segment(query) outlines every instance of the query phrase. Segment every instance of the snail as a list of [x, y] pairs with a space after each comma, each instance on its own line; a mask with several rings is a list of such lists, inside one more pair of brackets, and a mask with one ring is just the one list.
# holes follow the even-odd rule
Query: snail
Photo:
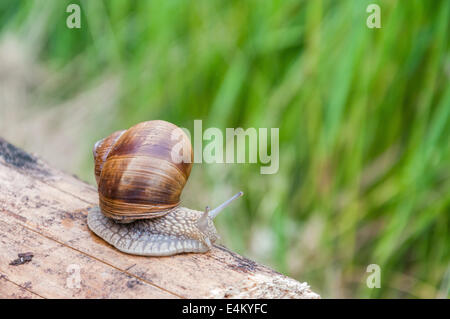
[[[87, 222], [90, 230], [120, 251], [130, 254], [148, 256], [165, 256], [190, 252], [203, 253], [208, 251], [219, 238], [213, 220], [225, 207], [243, 194], [241, 191], [211, 211], [208, 206], [203, 212], [180, 206], [180, 196], [191, 172], [193, 155], [191, 142], [185, 133], [175, 125], [165, 121], [155, 120], [140, 123], [126, 130], [116, 132], [96, 143], [93, 150], [95, 165], [95, 174], [99, 196], [99, 205], [89, 209]], [[182, 148], [190, 154], [190, 161], [174, 161], [172, 152], [177, 143], [181, 143]], [[174, 130], [178, 130], [179, 140], [174, 139]]]

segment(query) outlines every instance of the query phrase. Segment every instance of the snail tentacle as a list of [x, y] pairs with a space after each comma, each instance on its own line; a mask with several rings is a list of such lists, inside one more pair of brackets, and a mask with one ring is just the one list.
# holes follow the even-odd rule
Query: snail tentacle
[[241, 191], [239, 192], [229, 199], [214, 209], [208, 212], [211, 219], [213, 219], [225, 208], [235, 200], [243, 195], [243, 192]]

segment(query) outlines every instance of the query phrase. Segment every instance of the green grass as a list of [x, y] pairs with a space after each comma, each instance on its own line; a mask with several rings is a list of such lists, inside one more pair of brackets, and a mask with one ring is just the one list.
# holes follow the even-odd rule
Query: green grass
[[[41, 63], [61, 76], [61, 85], [40, 97], [62, 101], [89, 88], [107, 74], [118, 76], [121, 81], [116, 121], [109, 127], [87, 127], [82, 138], [90, 145], [103, 134], [149, 119], [165, 119], [192, 130], [194, 119], [203, 119], [203, 127], [280, 127], [280, 170], [276, 175], [259, 175], [259, 165], [195, 165], [186, 191], [187, 202], [194, 206], [214, 205], [241, 188], [246, 196], [217, 221], [225, 245], [309, 284], [324, 297], [448, 297], [450, 288], [450, 57], [450, 1], [205, 1], [54, 1], [42, 3], [31, 1], [2, 1], [0, 5], [0, 31], [15, 33], [31, 47]], [[81, 3], [83, 15], [81, 30], [68, 30], [65, 25], [67, 3]], [[371, 3], [380, 3], [382, 29], [367, 29], [366, 6]], [[381, 289], [366, 288], [366, 266], [374, 263], [381, 266]], [[84, 178], [93, 181], [90, 146], [79, 151], [85, 153], [85, 166], [70, 168]]]

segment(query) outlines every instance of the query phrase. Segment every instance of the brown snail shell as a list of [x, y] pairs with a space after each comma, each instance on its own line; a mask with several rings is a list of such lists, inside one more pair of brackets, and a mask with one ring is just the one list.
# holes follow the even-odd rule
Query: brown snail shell
[[105, 161], [111, 149], [114, 145], [119, 137], [126, 131], [124, 130], [118, 131], [113, 133], [109, 136], [97, 142], [94, 146], [93, 152], [95, 165], [95, 176], [97, 184], [99, 183], [100, 175]]
[[125, 131], [119, 131], [96, 143], [94, 148], [95, 172], [98, 188], [100, 209], [105, 216], [124, 221], [129, 220], [155, 218], [166, 214], [173, 208], [179, 205], [181, 193], [188, 179], [192, 166], [193, 155], [191, 142], [184, 132], [180, 135], [184, 150], [189, 150], [191, 155], [190, 163], [183, 162], [177, 163], [172, 160], [172, 151], [175, 144], [180, 143], [180, 139], [175, 139], [171, 136], [175, 130], [181, 130], [175, 125], [166, 121], [156, 120], [139, 123]]

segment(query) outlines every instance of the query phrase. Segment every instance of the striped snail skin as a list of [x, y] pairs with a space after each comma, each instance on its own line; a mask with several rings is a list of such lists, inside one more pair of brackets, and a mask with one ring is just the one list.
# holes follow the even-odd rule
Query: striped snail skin
[[[192, 147], [186, 134], [172, 123], [157, 120], [140, 123], [127, 130], [116, 132], [96, 143], [94, 147], [95, 173], [99, 194], [99, 205], [89, 209], [87, 222], [91, 231], [122, 252], [136, 255], [151, 256], [166, 256], [188, 252], [203, 253], [209, 251], [214, 243], [219, 238], [213, 220], [225, 207], [244, 193], [240, 192], [213, 210], [208, 207], [203, 212], [179, 206], [181, 192], [190, 174], [193, 156]], [[191, 161], [186, 162], [174, 162], [171, 153], [175, 143], [182, 143], [182, 149], [190, 152]], [[178, 139], [173, 139], [173, 130], [179, 130]]]
[[147, 256], [167, 256], [176, 254], [193, 252], [198, 253], [203, 253], [208, 251], [213, 243], [219, 238], [211, 218], [207, 217], [203, 224], [201, 222], [202, 212], [188, 209], [183, 207], [174, 209], [163, 217], [152, 219], [141, 219], [131, 223], [125, 224], [116, 222], [112, 219], [107, 217], [102, 214], [98, 206], [89, 209], [88, 220], [88, 225], [91, 230], [110, 244], [116, 247], [120, 251], [131, 254]]

